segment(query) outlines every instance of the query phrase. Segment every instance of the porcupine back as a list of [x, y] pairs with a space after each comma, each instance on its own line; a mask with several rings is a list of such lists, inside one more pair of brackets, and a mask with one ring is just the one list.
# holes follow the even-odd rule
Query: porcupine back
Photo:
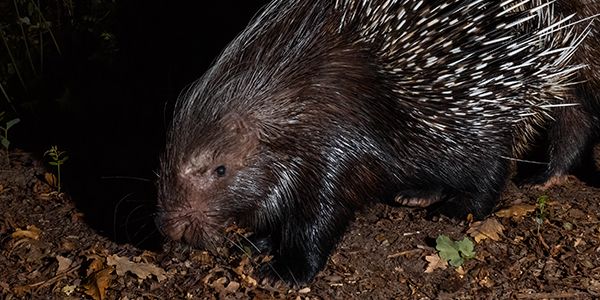
[[169, 134], [159, 184], [159, 223], [162, 231], [174, 239], [205, 246], [217, 243], [225, 223], [232, 222], [249, 228], [274, 257], [270, 270], [288, 282], [307, 282], [320, 270], [358, 208], [367, 203], [396, 195], [421, 196], [434, 193], [443, 198], [442, 213], [461, 217], [471, 212], [479, 219], [491, 211], [506, 180], [508, 165], [518, 135], [552, 112], [550, 107], [564, 104], [564, 90], [577, 66], [569, 63], [569, 58], [581, 37], [570, 33], [569, 26], [553, 16], [550, 1], [327, 1], [305, 0], [301, 1], [273, 1], [225, 50], [212, 68], [179, 99]]
[[[410, 107], [409, 111], [417, 126], [439, 139], [447, 139], [452, 136], [459, 140], [471, 136], [476, 144], [483, 139], [495, 143], [505, 138], [508, 124], [528, 128], [548, 116], [552, 107], [571, 104], [565, 97], [576, 71], [584, 66], [575, 64], [568, 68], [567, 62], [585, 35], [585, 29], [576, 34], [568, 23], [562, 23], [549, 1], [505, 1], [503, 6], [485, 1], [447, 1], [436, 6], [429, 6], [427, 1], [351, 1], [338, 0], [335, 5], [344, 12], [342, 26], [353, 23], [359, 30], [362, 41], [375, 45], [381, 73], [387, 74], [386, 80], [401, 103]], [[515, 18], [511, 13], [521, 12], [521, 18]], [[519, 131], [519, 135], [531, 133], [527, 131]]]

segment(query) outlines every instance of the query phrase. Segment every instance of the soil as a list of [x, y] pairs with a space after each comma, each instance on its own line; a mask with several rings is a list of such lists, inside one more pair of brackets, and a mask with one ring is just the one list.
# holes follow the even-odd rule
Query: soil
[[[600, 295], [600, 190], [574, 178], [543, 191], [535, 188], [519, 188], [513, 183], [509, 184], [498, 208], [500, 212], [489, 217], [484, 224], [492, 226], [478, 235], [472, 231], [483, 228], [480, 223], [444, 219], [430, 220], [422, 209], [375, 205], [360, 212], [329, 260], [326, 267], [313, 282], [305, 286], [293, 287], [261, 281], [254, 273], [257, 265], [268, 261], [268, 257], [242, 255], [241, 251], [222, 248], [218, 256], [177, 243], [166, 242], [158, 249], [150, 250], [139, 247], [137, 243], [118, 243], [90, 226], [86, 215], [79, 210], [67, 194], [60, 193], [50, 184], [54, 179], [40, 161], [28, 153], [13, 151], [9, 168], [5, 167], [0, 174], [0, 298], [9, 299], [235, 299], [555, 299], [598, 299]], [[437, 258], [436, 240], [442, 234], [459, 241], [468, 236], [474, 243], [475, 255], [457, 267], [428, 262]], [[600, 154], [597, 147], [596, 160], [600, 161]]]

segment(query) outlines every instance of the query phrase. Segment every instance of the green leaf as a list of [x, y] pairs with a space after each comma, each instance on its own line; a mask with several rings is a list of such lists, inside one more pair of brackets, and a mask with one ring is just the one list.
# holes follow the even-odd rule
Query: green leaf
[[7, 139], [3, 137], [1, 137], [1, 144], [5, 147], [3, 148], [8, 149], [10, 144], [10, 141]]
[[20, 122], [20, 119], [18, 118], [16, 118], [11, 120], [6, 123], [6, 130], [10, 129], [13, 126]]
[[459, 253], [454, 241], [452, 241], [449, 237], [444, 235], [440, 235], [436, 240], [436, 248], [439, 252], [439, 256], [444, 259], [448, 261], [454, 266], [453, 262], [455, 263], [460, 260], [462, 260]]
[[56, 162], [49, 162], [50, 165], [56, 166], [59, 164]]
[[458, 267], [464, 264], [464, 260], [463, 258], [459, 256], [458, 258], [451, 259], [448, 263], [454, 267]]
[[460, 266], [464, 263], [464, 259], [467, 259], [475, 257], [474, 244], [469, 238], [465, 237], [462, 241], [456, 242], [452, 240], [447, 236], [441, 234], [436, 240], [436, 248], [439, 252], [439, 256], [443, 259], [449, 261], [450, 265], [456, 267]]
[[458, 251], [462, 254], [461, 256], [465, 258], [474, 258], [475, 256], [474, 245], [472, 241], [467, 237], [466, 237], [461, 241], [456, 242], [456, 244]]

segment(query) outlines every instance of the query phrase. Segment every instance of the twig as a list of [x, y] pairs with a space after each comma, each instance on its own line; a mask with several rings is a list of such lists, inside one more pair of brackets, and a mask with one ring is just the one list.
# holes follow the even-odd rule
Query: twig
[[10, 98], [1, 82], [0, 83], [0, 90], [6, 99], [9, 105], [13, 111], [14, 113], [18, 115], [18, 113], [16, 109], [10, 99]]
[[547, 250], [551, 249], [550, 248], [545, 241], [542, 235], [538, 232], [538, 237], [541, 243], [546, 249]]
[[582, 296], [582, 295], [583, 294], [579, 293], [561, 292], [563, 293], [545, 293], [523, 294], [517, 294], [516, 297], [518, 299], [553, 299], [574, 298], [578, 298]]
[[42, 281], [34, 284], [26, 285], [30, 288], [36, 288], [34, 287], [42, 288], [46, 286], [50, 285], [54, 283], [60, 279], [64, 277], [75, 270], [81, 266], [82, 265], [78, 264], [62, 272], [57, 274], [53, 277], [47, 280]]
[[[52, 40], [59, 55], [61, 55], [61, 51], [53, 32], [49, 27], [48, 29], [48, 33], [49, 33]], [[39, 17], [43, 20], [44, 24], [48, 24], [38, 5], [33, 1], [31, 1], [35, 8], [38, 13]]]

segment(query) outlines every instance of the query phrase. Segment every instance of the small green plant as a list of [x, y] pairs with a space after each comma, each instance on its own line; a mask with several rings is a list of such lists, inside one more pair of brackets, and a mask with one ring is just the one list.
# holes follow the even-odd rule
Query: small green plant
[[[10, 158], [9, 151], [10, 142], [8, 138], [8, 133], [9, 129], [13, 127], [15, 125], [20, 122], [20, 118], [15, 118], [10, 120], [5, 123], [5, 126], [0, 126], [0, 141], [6, 153], [7, 164], [10, 165]], [[0, 112], [0, 120], [1, 122], [4, 118], [5, 112]]]
[[548, 200], [549, 202], [549, 197], [545, 195], [544, 195], [537, 197], [537, 203], [535, 220], [537, 224], [537, 228], [538, 232], [542, 224], [543, 224], [547, 217], [547, 209], [546, 211]]
[[436, 240], [436, 248], [439, 252], [439, 256], [443, 259], [449, 262], [451, 266], [457, 267], [461, 266], [464, 262], [464, 260], [474, 258], [475, 256], [474, 245], [472, 241], [467, 237], [460, 241], [454, 241], [445, 235], [440, 235]]
[[56, 167], [57, 171], [56, 177], [57, 179], [56, 184], [57, 190], [60, 194], [61, 190], [61, 164], [62, 166], [67, 159], [68, 161], [68, 156], [66, 156], [66, 151], [59, 151], [57, 146], [51, 146], [51, 148], [44, 153], [44, 156], [48, 156], [52, 159], [50, 160], [49, 164]]

